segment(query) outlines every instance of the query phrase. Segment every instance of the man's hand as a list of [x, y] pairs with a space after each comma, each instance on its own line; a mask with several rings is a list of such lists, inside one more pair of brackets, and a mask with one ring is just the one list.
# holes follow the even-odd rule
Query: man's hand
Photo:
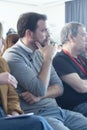
[[18, 83], [14, 76], [13, 77], [10, 73], [6, 72], [2, 72], [4, 73], [0, 73], [0, 86], [2, 84], [3, 85], [7, 84], [12, 85], [16, 88], [17, 87], [17, 83]]
[[41, 43], [36, 42], [36, 44], [38, 48], [42, 54], [44, 59], [53, 59], [54, 57], [57, 52], [57, 50], [56, 46], [51, 45], [49, 39], [47, 43], [43, 48], [40, 44]]
[[27, 103], [32, 104], [40, 101], [40, 97], [37, 97], [30, 93], [31, 92], [26, 91], [26, 92], [21, 93], [19, 96], [27, 102]]

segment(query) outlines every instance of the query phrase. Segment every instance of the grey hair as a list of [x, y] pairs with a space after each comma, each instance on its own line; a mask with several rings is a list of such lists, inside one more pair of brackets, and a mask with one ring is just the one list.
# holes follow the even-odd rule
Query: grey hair
[[63, 44], [69, 41], [68, 36], [71, 35], [75, 37], [77, 36], [78, 32], [78, 28], [80, 27], [84, 27], [81, 23], [75, 22], [70, 22], [66, 24], [61, 31], [61, 43]]

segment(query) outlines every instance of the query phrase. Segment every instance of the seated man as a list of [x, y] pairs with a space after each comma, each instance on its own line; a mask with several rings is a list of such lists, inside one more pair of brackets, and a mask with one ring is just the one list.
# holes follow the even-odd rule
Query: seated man
[[[66, 110], [61, 109], [57, 104], [55, 98], [56, 97], [62, 95], [63, 91], [63, 87], [61, 81], [57, 75], [52, 65], [52, 61], [55, 54], [56, 49], [55, 46], [50, 45], [50, 37], [47, 29], [46, 20], [46, 16], [41, 14], [30, 12], [32, 13], [26, 13], [21, 15], [17, 23], [17, 26], [18, 34], [20, 38], [18, 42], [13, 46], [5, 51], [4, 55], [2, 56], [5, 58], [9, 65], [11, 69], [11, 73], [16, 77], [18, 81], [18, 86], [17, 91], [21, 96], [22, 94], [22, 98], [20, 98], [22, 109], [23, 109], [25, 113], [32, 112], [33, 112], [37, 115], [41, 115], [46, 118], [49, 123], [54, 129], [55, 130], [87, 130], [87, 118], [85, 117], [81, 114], [74, 112]], [[32, 97], [31, 99], [32, 94], [35, 101], [36, 102], [32, 102]]]
[[59, 98], [57, 98], [57, 102], [64, 108], [65, 108], [77, 111], [87, 116], [87, 60], [86, 58], [81, 56], [80, 54], [84, 52], [85, 48], [86, 33], [82, 24], [74, 22], [69, 22], [71, 23], [66, 24], [63, 28], [61, 32], [61, 33], [62, 51], [56, 55], [56, 56], [54, 59], [53, 64], [58, 75], [59, 75], [63, 82], [64, 86], [64, 90], [65, 90], [63, 95]]
[[[13, 116], [23, 113], [23, 111], [21, 110], [18, 96], [14, 88], [15, 87], [17, 87], [17, 82], [14, 76], [12, 76], [9, 72], [9, 68], [7, 64], [4, 59], [0, 57], [0, 129], [3, 130], [53, 130], [49, 124], [48, 124], [44, 118], [37, 116], [32, 115], [32, 116], [27, 117], [23, 118], [22, 116], [22, 118], [12, 119], [13, 118], [5, 119], [3, 117], [8, 115], [6, 114], [11, 114], [8, 116]], [[0, 22], [0, 26], [3, 25]], [[0, 27], [0, 32], [2, 28]], [[0, 44], [2, 44], [1, 42]]]

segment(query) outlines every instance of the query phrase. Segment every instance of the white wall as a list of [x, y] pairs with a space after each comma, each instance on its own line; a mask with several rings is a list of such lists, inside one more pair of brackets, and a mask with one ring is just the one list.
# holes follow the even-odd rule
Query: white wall
[[3, 34], [5, 38], [5, 35], [9, 28], [12, 27], [16, 30], [16, 25], [19, 15], [25, 12], [34, 11], [38, 10], [37, 9], [37, 8], [31, 6], [23, 5], [8, 3], [4, 2], [0, 2], [0, 22], [2, 22], [4, 30], [4, 34]]
[[48, 18], [48, 22], [50, 26], [50, 29], [52, 33], [53, 38], [55, 38], [55, 40], [59, 42], [60, 41], [59, 38], [59, 34], [62, 26], [63, 26], [65, 22], [64, 18], [65, 20], [65, 16], [64, 9], [65, 11], [64, 3], [57, 5], [55, 5], [47, 7], [45, 6], [46, 7], [41, 7], [41, 6], [37, 8], [37, 7], [25, 5], [13, 4], [12, 3], [0, 2], [0, 22], [2, 22], [4, 29], [4, 34], [3, 34], [5, 38], [6, 31], [7, 32], [10, 27], [14, 28], [16, 31], [16, 23], [18, 19], [19, 15], [25, 12], [28, 12], [33, 11], [41, 13], [46, 14]]
[[65, 4], [63, 3], [61, 4], [55, 5], [43, 8], [43, 11], [46, 15], [47, 13], [48, 18], [48, 22], [50, 27], [51, 33], [52, 31], [52, 35], [55, 40], [55, 41], [60, 42], [60, 32], [62, 27], [64, 26], [65, 22]]

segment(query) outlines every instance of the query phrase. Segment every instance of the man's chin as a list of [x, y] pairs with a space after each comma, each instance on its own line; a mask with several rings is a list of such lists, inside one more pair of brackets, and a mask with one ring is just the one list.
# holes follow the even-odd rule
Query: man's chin
[[43, 43], [40, 45], [43, 47], [45, 47], [47, 43], [47, 41]]
[[42, 45], [42, 47], [45, 47], [47, 45]]

